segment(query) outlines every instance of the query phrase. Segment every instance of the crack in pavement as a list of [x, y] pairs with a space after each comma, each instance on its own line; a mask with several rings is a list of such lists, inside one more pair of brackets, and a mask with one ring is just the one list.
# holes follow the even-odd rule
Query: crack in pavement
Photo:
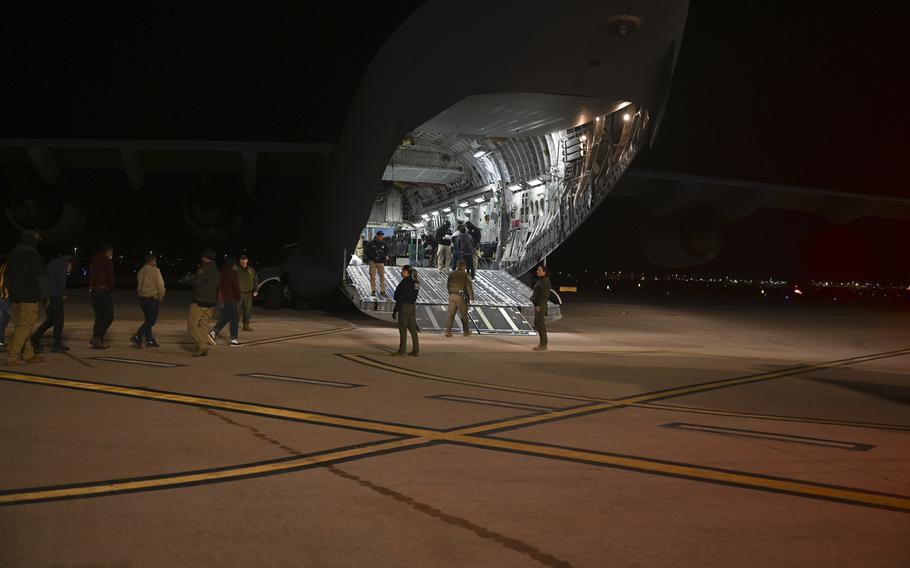
[[[480, 538], [492, 541], [513, 551], [529, 556], [544, 566], [562, 568], [573, 568], [571, 564], [520, 540], [509, 537], [457, 516], [451, 515], [439, 509], [416, 500], [392, 489], [377, 484], [330, 464], [324, 468], [334, 475], [353, 482], [371, 491], [392, 499], [417, 511], [430, 516], [444, 523], [470, 531]], [[204, 412], [216, 417], [230, 425], [248, 430], [257, 438], [275, 446], [294, 456], [300, 456], [304, 453], [278, 441], [254, 427], [240, 423], [210, 408], [201, 408]]]

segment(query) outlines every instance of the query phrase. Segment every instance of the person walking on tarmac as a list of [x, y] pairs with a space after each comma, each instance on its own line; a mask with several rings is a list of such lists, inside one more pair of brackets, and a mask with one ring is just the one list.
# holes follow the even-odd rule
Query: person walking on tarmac
[[452, 329], [456, 312], [459, 314], [462, 325], [464, 336], [468, 336], [472, 335], [469, 325], [468, 318], [468, 304], [474, 301], [474, 290], [472, 281], [469, 275], [466, 271], [466, 262], [460, 259], [457, 265], [457, 269], [449, 274], [447, 283], [447, 287], [449, 295], [448, 316], [447, 328], [445, 334], [446, 337], [452, 337]]
[[103, 244], [96, 255], [92, 258], [89, 269], [89, 288], [94, 315], [93, 335], [89, 345], [96, 349], [106, 349], [110, 347], [109, 341], [105, 340], [105, 336], [114, 319], [113, 295], [115, 287], [115, 273], [112, 260], [113, 254], [113, 247], [108, 244]]
[[76, 257], [67, 255], [58, 258], [48, 263], [45, 270], [48, 284], [49, 302], [46, 309], [46, 319], [33, 333], [30, 340], [35, 351], [40, 352], [44, 350], [41, 341], [44, 334], [49, 328], [53, 327], [53, 344], [51, 351], [55, 353], [63, 353], [71, 350], [62, 343], [64, 320], [64, 302], [66, 298], [66, 282], [68, 274], [78, 266], [78, 261]]
[[214, 341], [225, 325], [230, 323], [230, 346], [239, 346], [238, 334], [240, 311], [241, 291], [236, 259], [229, 256], [226, 260], [220, 275], [219, 284], [220, 288], [219, 293], [223, 307], [221, 315], [215, 326], [209, 333], [209, 337]]
[[8, 366], [43, 362], [43, 358], [34, 352], [30, 337], [37, 318], [38, 304], [47, 298], [47, 278], [43, 260], [36, 248], [41, 236], [35, 231], [24, 231], [22, 235], [20, 244], [15, 247], [8, 256], [4, 276], [4, 283], [8, 290], [14, 327], [13, 338], [7, 350], [6, 362]]
[[215, 254], [211, 249], [206, 249], [202, 254], [201, 264], [195, 274], [187, 277], [184, 281], [193, 286], [192, 302], [189, 309], [187, 324], [187, 328], [196, 345], [196, 351], [192, 354], [195, 357], [208, 355], [208, 343], [214, 344], [214, 340], [208, 335], [210, 321], [217, 301], [219, 274], [214, 262]]
[[371, 295], [376, 296], [376, 274], [379, 273], [380, 285], [380, 294], [386, 294], [386, 284], [384, 272], [385, 264], [389, 259], [389, 255], [388, 244], [384, 242], [384, 232], [378, 231], [373, 240], [368, 243], [365, 250], [365, 255], [369, 263], [369, 270], [371, 290]]
[[239, 267], [237, 271], [239, 277], [241, 297], [241, 318], [243, 331], [248, 332], [254, 331], [250, 324], [253, 305], [253, 300], [258, 294], [259, 280], [255, 269], [249, 265], [249, 259], [246, 254], [242, 254], [239, 258]]
[[452, 259], [452, 250], [451, 252], [452, 238], [449, 222], [447, 220], [436, 230], [435, 237], [437, 245], [437, 266], [440, 271], [447, 270]]
[[546, 323], [547, 309], [551, 286], [546, 267], [542, 265], [539, 265], [536, 272], [538, 279], [534, 286], [530, 300], [534, 306], [535, 313], [534, 318], [534, 328], [537, 332], [539, 336], [539, 344], [533, 348], [536, 351], [546, 351], [548, 342]]
[[145, 264], [139, 271], [137, 277], [137, 290], [140, 306], [145, 320], [131, 340], [135, 347], [142, 348], [144, 339], [146, 347], [160, 347], [152, 333], [152, 329], [158, 318], [160, 304], [166, 293], [165, 284], [160, 271], [157, 266], [157, 259], [155, 255], [150, 253], [144, 257]]
[[409, 355], [417, 357], [419, 353], [418, 327], [416, 317], [416, 303], [419, 292], [419, 282], [415, 279], [416, 274], [411, 266], [407, 265], [402, 268], [402, 279], [394, 293], [395, 306], [393, 310], [393, 320], [397, 317], [400, 337], [399, 350], [391, 355], [396, 356], [402, 356], [406, 355], [407, 334], [410, 333], [412, 342], [412, 350]]
[[10, 318], [10, 307], [9, 292], [5, 283], [6, 261], [6, 256], [0, 257], [0, 351], [5, 350], [6, 344], [6, 331]]

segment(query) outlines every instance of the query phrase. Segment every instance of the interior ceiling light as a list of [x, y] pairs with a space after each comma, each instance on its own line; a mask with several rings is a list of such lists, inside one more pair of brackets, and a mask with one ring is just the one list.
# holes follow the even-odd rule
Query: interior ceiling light
[[513, 191], [517, 191], [522, 189], [522, 185], [519, 183], [515, 183], [508, 186], [508, 189]]
[[441, 210], [446, 213], [450, 213], [452, 211], [451, 207], [446, 207]]
[[631, 117], [631, 115], [627, 113], [626, 112], [623, 116], [623, 120], [626, 122], [630, 121]]
[[438, 210], [436, 211], [432, 211], [430, 215], [437, 216], [441, 213]]
[[427, 214], [422, 214], [421, 217], [425, 220], [427, 220], [431, 217]]
[[485, 198], [483, 197], [477, 197], [472, 200], [476, 203], [481, 203], [485, 201]]
[[478, 158], [483, 156], [487, 153], [486, 150], [482, 150], [482, 149], [475, 152], [474, 151], [473, 157]]
[[531, 180], [527, 182], [529, 186], [534, 187], [541, 185], [543, 183], [540, 179], [536, 178]]
[[458, 206], [464, 208], [469, 206], [469, 203], [467, 202], [462, 202], [458, 204]]
[[419, 228], [423, 227], [424, 225], [424, 223], [420, 222], [417, 222], [413, 223], [414, 227]]

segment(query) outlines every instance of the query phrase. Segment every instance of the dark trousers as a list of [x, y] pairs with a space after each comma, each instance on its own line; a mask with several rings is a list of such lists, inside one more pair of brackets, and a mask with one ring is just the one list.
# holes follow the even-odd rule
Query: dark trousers
[[407, 336], [410, 331], [412, 343], [412, 352], [419, 353], [418, 327], [416, 317], [416, 305], [412, 304], [402, 303], [399, 308], [398, 317], [398, 321], [400, 340], [399, 353], [406, 353]]
[[541, 307], [540, 311], [535, 311], [534, 322], [534, 328], [537, 332], [539, 336], [539, 344], [542, 346], [546, 346], [548, 342], [546, 324], [545, 318], [546, 314], [545, 310]]
[[63, 296], [59, 295], [54, 295], [49, 298], [49, 304], [46, 310], [46, 318], [44, 322], [38, 326], [32, 337], [36, 341], [40, 341], [44, 334], [49, 328], [53, 327], [53, 336], [55, 345], [60, 345], [62, 341], [64, 322], [64, 303]]
[[459, 261], [463, 259], [466, 263], [466, 270], [473, 280], [475, 276], [474, 256], [473, 254], [461, 253], [456, 252], [453, 255], [451, 266], [451, 270], [456, 270]]
[[90, 293], [95, 318], [93, 330], [93, 336], [97, 338], [103, 338], [114, 319], [113, 297], [111, 291], [94, 291]]
[[240, 302], [225, 302], [222, 306], [221, 314], [213, 330], [217, 336], [227, 323], [230, 323], [230, 335], [231, 339], [235, 339], [238, 337], [239, 325], [239, 308]]
[[153, 298], [140, 297], [139, 300], [141, 309], [144, 316], [144, 322], [139, 328], [136, 333], [136, 337], [141, 341], [143, 338], [148, 343], [154, 340], [152, 329], [157, 321], [159, 312], [160, 300]]

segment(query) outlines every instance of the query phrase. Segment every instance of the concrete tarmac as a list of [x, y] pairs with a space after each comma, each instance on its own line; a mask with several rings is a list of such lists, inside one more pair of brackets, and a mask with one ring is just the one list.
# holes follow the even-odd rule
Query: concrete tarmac
[[551, 325], [549, 352], [531, 352], [537, 338], [421, 335], [421, 357], [392, 358], [398, 329], [360, 315], [256, 309], [252, 333], [241, 333], [242, 347], [228, 347], [225, 332], [207, 357], [193, 359], [184, 319], [189, 299], [185, 292], [168, 294], [156, 330], [159, 349], [133, 349], [127, 339], [140, 324], [141, 312], [130, 290], [117, 293], [111, 350], [90, 350], [91, 311], [85, 291], [76, 290], [66, 306], [68, 355], [46, 354], [44, 363], [0, 370], [0, 567], [43, 566], [907, 566], [910, 555], [910, 327], [907, 313], [859, 309], [570, 302], [564, 308], [565, 318]]

